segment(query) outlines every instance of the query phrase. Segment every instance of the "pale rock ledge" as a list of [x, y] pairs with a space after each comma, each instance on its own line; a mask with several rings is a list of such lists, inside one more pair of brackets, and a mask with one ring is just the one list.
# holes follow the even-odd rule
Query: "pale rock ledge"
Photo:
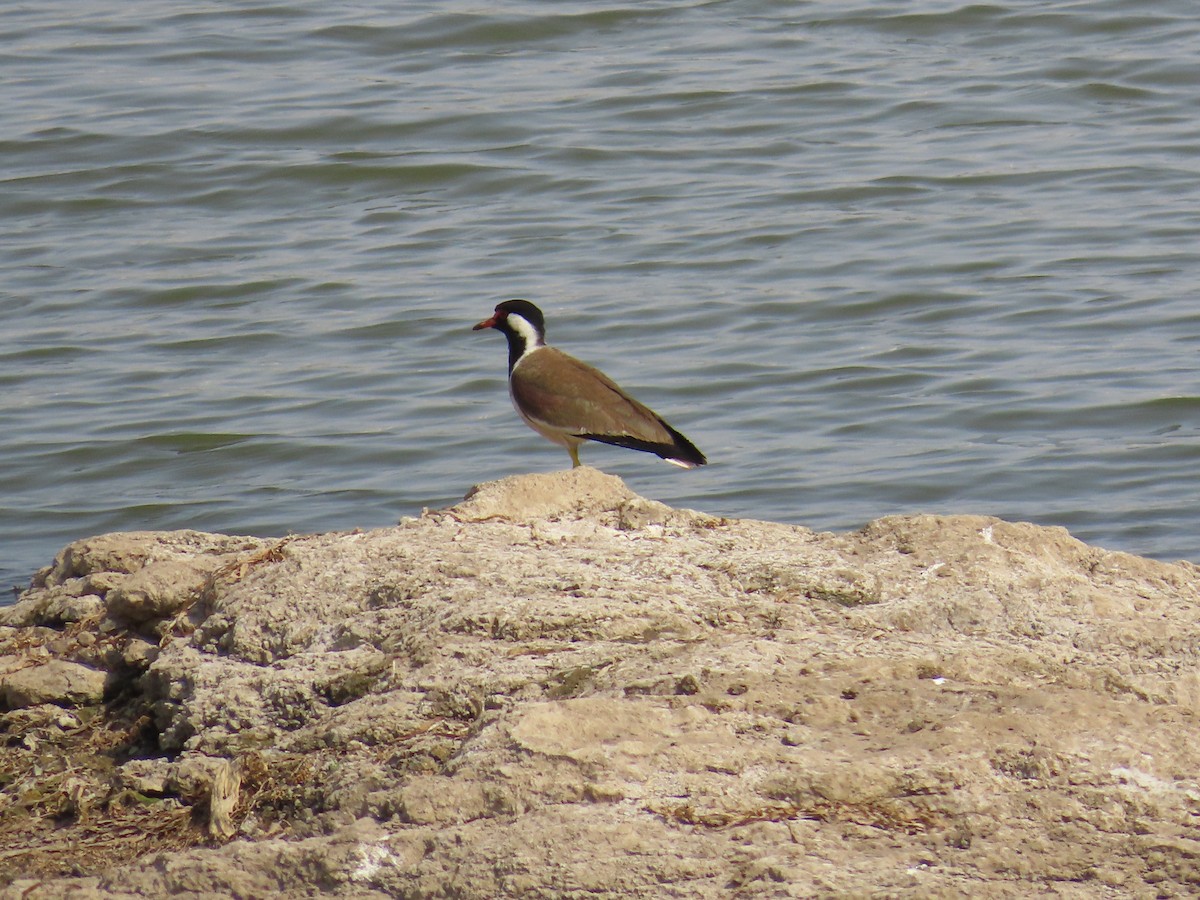
[[376, 531], [266, 539], [185, 532], [110, 534], [70, 544], [13, 607], [1, 611], [0, 897], [219, 897], [699, 898], [847, 896], [1184, 896], [1200, 889], [1200, 741], [1196, 740], [1200, 693], [1200, 575], [1193, 564], [1164, 564], [1083, 545], [1062, 530], [975, 516], [886, 518], [848, 535], [677, 510], [634, 495], [620, 480], [586, 468], [483, 484], [461, 504]]

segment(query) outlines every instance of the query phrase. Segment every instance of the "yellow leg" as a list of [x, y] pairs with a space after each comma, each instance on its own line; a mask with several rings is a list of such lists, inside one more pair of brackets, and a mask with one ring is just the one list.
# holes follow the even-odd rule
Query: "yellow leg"
[[568, 445], [568, 451], [572, 461], [572, 467], [579, 467], [581, 464], [578, 454], [578, 445]]

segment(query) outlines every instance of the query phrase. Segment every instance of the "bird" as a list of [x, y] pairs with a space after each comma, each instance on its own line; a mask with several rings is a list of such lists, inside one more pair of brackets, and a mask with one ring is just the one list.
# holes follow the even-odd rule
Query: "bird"
[[526, 299], [511, 299], [497, 304], [491, 317], [474, 325], [473, 330], [496, 329], [507, 337], [510, 397], [517, 412], [530, 428], [569, 452], [573, 468], [580, 466], [579, 446], [588, 440], [651, 453], [674, 465], [688, 469], [707, 464], [706, 456], [687, 438], [650, 409], [636, 400], [600, 371], [545, 343], [545, 320], [541, 310]]

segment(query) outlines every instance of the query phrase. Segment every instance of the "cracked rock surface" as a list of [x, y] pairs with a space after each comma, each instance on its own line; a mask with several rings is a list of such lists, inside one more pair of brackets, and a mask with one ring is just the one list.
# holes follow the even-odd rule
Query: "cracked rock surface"
[[1200, 571], [1089, 547], [1060, 530], [978, 516], [888, 517], [848, 535], [674, 509], [633, 494], [619, 479], [585, 468], [483, 484], [458, 505], [382, 530], [264, 539], [188, 532], [111, 534], [71, 544], [0, 619], [0, 695], [9, 742], [0, 761], [0, 897], [264, 896], [621, 898], [870, 896], [1189, 896], [1200, 890], [1200, 740]]

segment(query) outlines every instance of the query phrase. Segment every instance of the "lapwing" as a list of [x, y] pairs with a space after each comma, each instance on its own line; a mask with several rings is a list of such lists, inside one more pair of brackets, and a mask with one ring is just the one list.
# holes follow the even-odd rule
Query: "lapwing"
[[473, 330], [493, 328], [503, 333], [508, 341], [510, 395], [517, 412], [530, 428], [568, 451], [574, 468], [579, 466], [579, 445], [588, 440], [653, 453], [670, 463], [687, 469], [706, 464], [705, 454], [659, 416], [625, 392], [602, 372], [545, 343], [544, 316], [538, 307], [523, 299], [512, 299], [496, 305], [493, 316], [475, 325]]

